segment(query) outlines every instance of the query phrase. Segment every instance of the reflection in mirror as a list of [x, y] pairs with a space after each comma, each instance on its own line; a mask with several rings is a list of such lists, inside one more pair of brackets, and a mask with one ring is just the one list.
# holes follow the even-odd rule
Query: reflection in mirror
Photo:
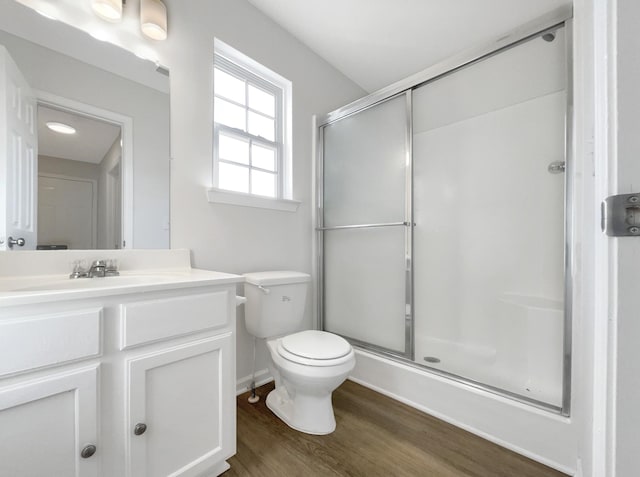
[[[23, 80], [25, 90], [30, 90], [37, 105], [37, 145], [31, 148], [34, 158], [31, 168], [20, 170], [33, 170], [33, 182], [18, 190], [32, 190], [31, 196], [10, 194], [4, 202], [0, 201], [0, 217], [12, 210], [24, 210], [23, 203], [36, 205], [30, 230], [13, 229], [8, 220], [0, 225], [0, 250], [7, 250], [6, 239], [10, 236], [25, 237], [24, 249], [46, 248], [97, 249], [130, 248], [169, 248], [169, 78], [156, 70], [156, 65], [117, 47], [97, 40], [63, 23], [46, 19], [34, 11], [15, 2], [7, 2], [0, 17], [0, 49], [4, 48]], [[46, 127], [46, 122], [57, 122], [74, 126], [76, 134], [55, 133]], [[11, 185], [0, 182], [0, 189], [13, 190]], [[0, 130], [7, 138], [10, 132]], [[8, 195], [0, 190], [0, 197]], [[0, 172], [8, 177], [7, 171]]]
[[101, 120], [81, 115], [77, 113], [64, 111], [40, 104], [38, 108], [38, 206], [37, 249], [44, 250], [73, 249], [98, 249], [120, 248], [121, 238], [121, 203], [120, 166], [122, 155], [121, 126]]

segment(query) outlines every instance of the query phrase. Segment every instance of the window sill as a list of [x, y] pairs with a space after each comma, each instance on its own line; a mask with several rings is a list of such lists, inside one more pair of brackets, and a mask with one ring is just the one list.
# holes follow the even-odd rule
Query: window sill
[[247, 194], [223, 190], [215, 188], [207, 189], [207, 198], [210, 203], [215, 203], [231, 205], [277, 210], [289, 212], [296, 212], [301, 203], [300, 201], [285, 199], [278, 199], [255, 196]]

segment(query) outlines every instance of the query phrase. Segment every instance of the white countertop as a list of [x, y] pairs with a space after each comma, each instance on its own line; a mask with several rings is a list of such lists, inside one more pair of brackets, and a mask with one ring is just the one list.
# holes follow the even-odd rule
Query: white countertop
[[186, 288], [197, 286], [223, 285], [244, 282], [243, 276], [219, 272], [188, 268], [172, 269], [159, 269], [124, 271], [117, 277], [70, 279], [68, 275], [10, 276], [0, 277], [0, 306], [12, 306], [48, 302], [53, 302], [155, 291]]
[[[85, 250], [0, 252], [0, 307], [90, 298], [203, 286], [232, 284], [244, 282], [243, 276], [226, 273], [191, 268], [190, 251], [186, 249], [172, 249], [168, 250]], [[116, 277], [70, 279], [69, 275], [78, 261], [82, 261], [85, 269], [93, 260], [116, 260], [121, 275]]]

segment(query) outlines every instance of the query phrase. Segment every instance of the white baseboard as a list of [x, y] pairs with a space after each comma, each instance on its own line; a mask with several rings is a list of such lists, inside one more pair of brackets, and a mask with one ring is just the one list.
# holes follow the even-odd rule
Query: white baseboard
[[[236, 387], [236, 396], [250, 390], [252, 378], [253, 376], [249, 375], [244, 377], [237, 380]], [[273, 380], [273, 377], [269, 373], [268, 369], [264, 369], [256, 372], [255, 377], [256, 387], [261, 386]]]

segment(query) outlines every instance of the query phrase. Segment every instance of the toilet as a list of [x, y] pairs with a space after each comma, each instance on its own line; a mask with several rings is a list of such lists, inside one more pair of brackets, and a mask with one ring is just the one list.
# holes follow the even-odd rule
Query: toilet
[[247, 331], [257, 338], [264, 338], [270, 354], [269, 370], [275, 381], [275, 389], [269, 393], [266, 402], [269, 409], [290, 427], [305, 433], [321, 435], [334, 432], [336, 425], [331, 398], [332, 392], [343, 383], [355, 365], [355, 354], [350, 344], [341, 337], [324, 331], [310, 330], [301, 331], [310, 276], [304, 273], [291, 271], [270, 271], [245, 274], [245, 295], [246, 299], [245, 320]]

